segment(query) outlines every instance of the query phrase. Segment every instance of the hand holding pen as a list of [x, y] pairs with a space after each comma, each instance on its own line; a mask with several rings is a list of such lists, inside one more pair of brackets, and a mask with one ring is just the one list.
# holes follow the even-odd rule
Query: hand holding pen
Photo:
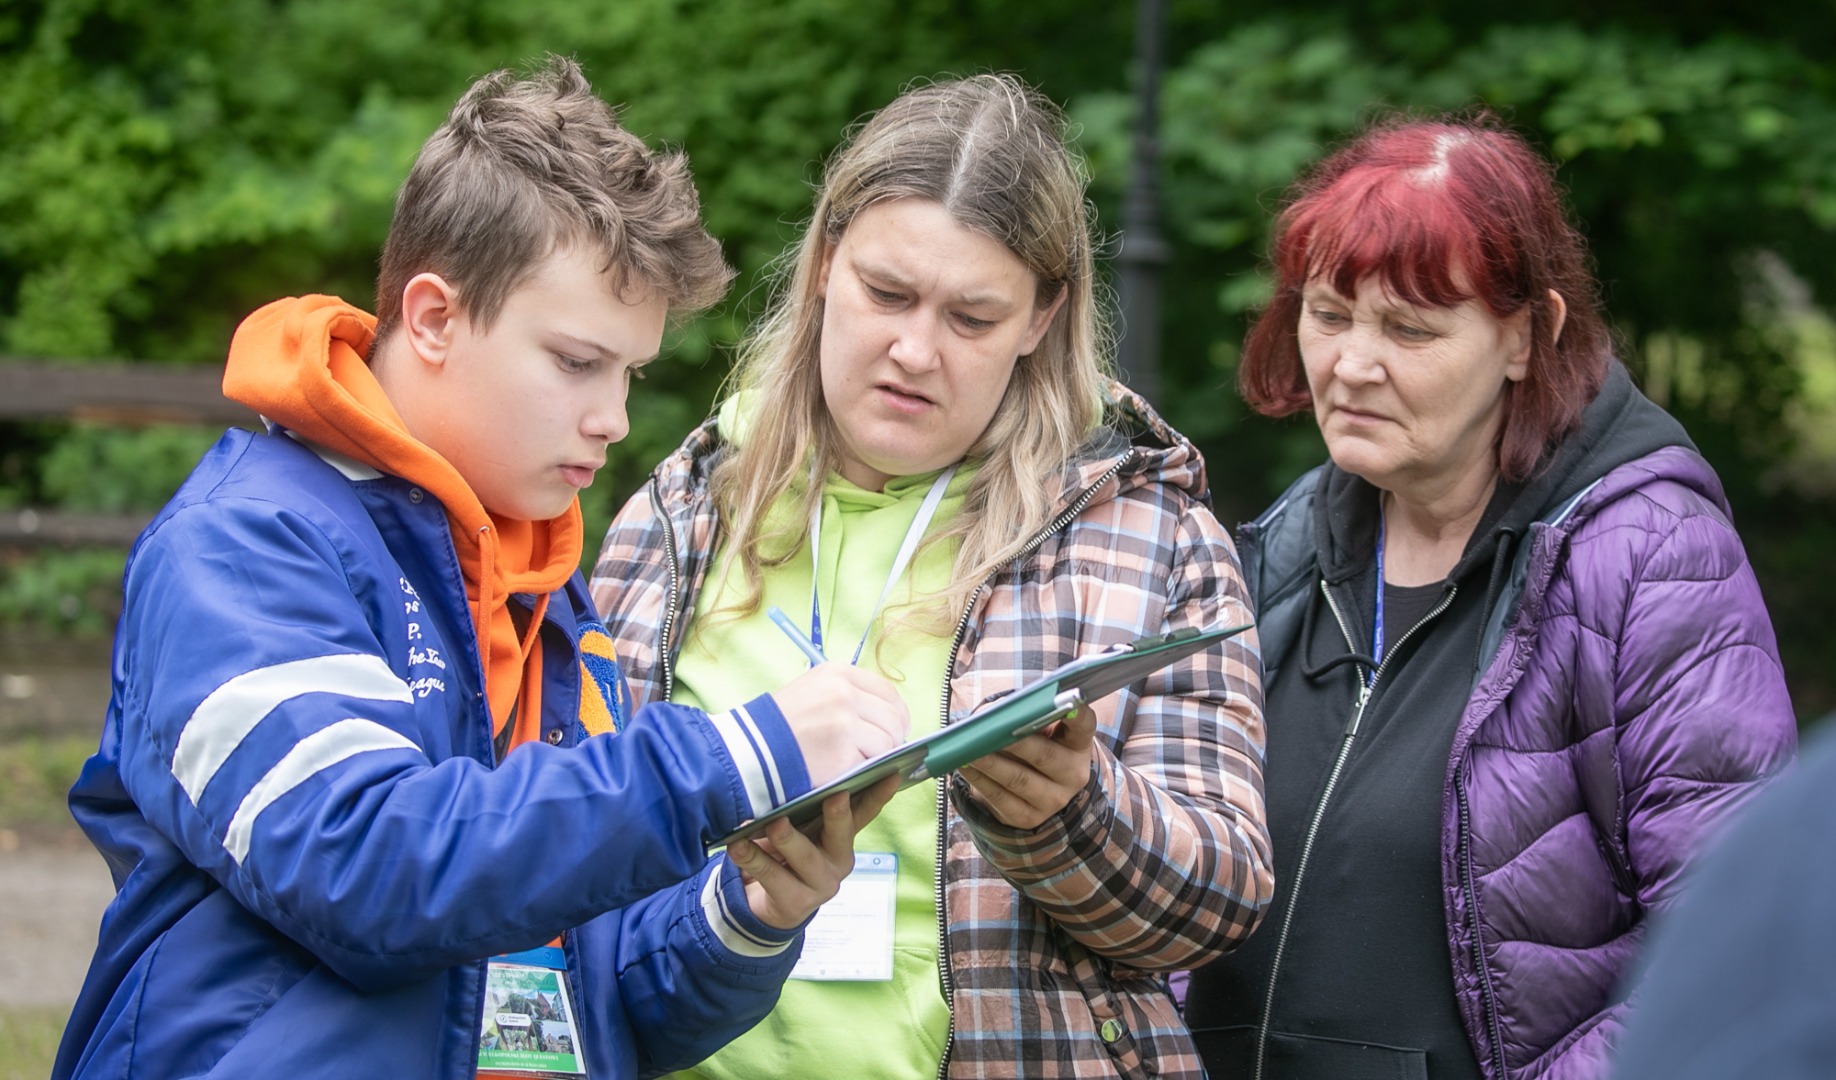
[[[903, 742], [910, 723], [906, 708], [894, 687], [882, 677], [848, 665], [827, 663], [820, 651], [776, 607], [767, 612], [812, 664], [810, 668], [770, 695], [798, 743], [812, 789]], [[741, 872], [752, 913], [768, 924], [786, 930], [801, 924], [819, 904], [834, 896], [840, 880], [853, 869], [853, 841], [858, 830], [874, 818], [898, 788], [898, 777], [891, 776], [853, 797], [844, 791], [825, 799], [819, 827], [800, 831], [782, 818], [767, 824], [762, 835], [729, 843], [727, 853]]]

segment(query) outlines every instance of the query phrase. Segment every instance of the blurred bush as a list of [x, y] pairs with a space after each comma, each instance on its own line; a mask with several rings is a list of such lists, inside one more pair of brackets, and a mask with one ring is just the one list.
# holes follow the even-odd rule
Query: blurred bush
[[[984, 0], [253, 0], [23, 0], [0, 7], [0, 342], [0, 355], [218, 363], [239, 318], [274, 296], [327, 291], [366, 304], [395, 189], [422, 140], [473, 77], [550, 51], [574, 55], [636, 133], [690, 151], [712, 229], [743, 276], [724, 307], [672, 334], [668, 356], [638, 391], [632, 434], [583, 503], [591, 536], [711, 404], [735, 339], [769, 294], [771, 265], [806, 217], [819, 163], [846, 127], [915, 79], [995, 68], [1018, 70], [1071, 109], [1097, 181], [1092, 196], [1113, 233], [1129, 150], [1133, 6]], [[1799, 578], [1830, 494], [1831, 338], [1822, 305], [1836, 279], [1836, 8], [1801, 0], [1733, 9], [1704, 0], [1525, 0], [1504, 10], [1446, 0], [1170, 1], [1162, 105], [1162, 222], [1173, 251], [1163, 279], [1163, 406], [1213, 459], [1221, 517], [1243, 521], [1322, 451], [1309, 421], [1273, 424], [1246, 414], [1231, 385], [1246, 317], [1266, 296], [1259, 263], [1272, 204], [1295, 174], [1381, 109], [1492, 108], [1552, 154], [1591, 244], [1626, 358], [1720, 469], [1776, 610], [1836, 602], [1828, 574]], [[151, 509], [182, 474], [193, 436], [36, 424], [0, 426], [0, 504]], [[87, 552], [0, 563], [0, 619], [47, 618], [59, 627], [106, 626], [115, 558]], [[1815, 657], [1836, 654], [1836, 628], [1793, 623], [1793, 689], [1806, 713], [1836, 708], [1836, 680]]]

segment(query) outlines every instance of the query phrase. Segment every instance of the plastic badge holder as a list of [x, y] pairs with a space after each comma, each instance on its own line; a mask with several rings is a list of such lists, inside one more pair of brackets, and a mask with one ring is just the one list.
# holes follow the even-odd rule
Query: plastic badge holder
[[1248, 629], [1253, 623], [1206, 630], [1187, 628], [1118, 645], [1102, 652], [1075, 659], [955, 723], [893, 749], [814, 790], [748, 822], [713, 843], [714, 848], [760, 833], [769, 822], [787, 816], [796, 827], [810, 826], [820, 818], [822, 803], [839, 792], [857, 794], [895, 772], [901, 775], [900, 788], [946, 774], [1071, 714], [1080, 702], [1094, 702], [1165, 667]]

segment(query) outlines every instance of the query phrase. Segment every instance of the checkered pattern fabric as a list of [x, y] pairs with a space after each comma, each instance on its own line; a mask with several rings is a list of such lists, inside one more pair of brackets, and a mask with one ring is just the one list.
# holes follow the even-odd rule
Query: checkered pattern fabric
[[[1166, 988], [1164, 973], [1204, 963], [1252, 932], [1273, 890], [1262, 783], [1264, 737], [1257, 640], [1252, 630], [1096, 703], [1099, 738], [1091, 783], [1061, 815], [1034, 831], [1013, 831], [981, 812], [957, 778], [941, 814], [945, 839], [943, 935], [953, 1025], [947, 1063], [950, 1077], [1203, 1077], [1203, 1070]], [[1247, 595], [1231, 542], [1209, 510], [1204, 464], [1198, 452], [1132, 394], [1116, 385], [1111, 396], [1137, 437], [1104, 430], [1066, 467], [1063, 506], [1083, 504], [1071, 520], [988, 581], [972, 603], [944, 699], [956, 719], [1062, 662], [1148, 633], [1249, 621]], [[670, 658], [719, 538], [705, 479], [720, 445], [712, 422], [697, 430], [626, 506], [610, 529], [593, 578], [594, 597], [620, 649], [635, 706], [664, 697]]]

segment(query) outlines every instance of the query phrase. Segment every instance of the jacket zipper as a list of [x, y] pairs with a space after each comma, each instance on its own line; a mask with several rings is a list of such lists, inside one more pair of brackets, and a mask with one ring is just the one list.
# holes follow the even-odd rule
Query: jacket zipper
[[[936, 804], [937, 822], [933, 888], [938, 927], [938, 945], [940, 988], [945, 1001], [949, 1022], [938, 1072], [938, 1080], [944, 1080], [954, 1042], [954, 989], [949, 961], [945, 899], [945, 872], [947, 844], [947, 779], [938, 777]], [[986, 586], [985, 581], [975, 590], [958, 622], [947, 657], [940, 709], [940, 727], [948, 722], [951, 674], [975, 604]]]
[[1455, 769], [1454, 782], [1459, 812], [1462, 879], [1462, 887], [1472, 928], [1472, 945], [1475, 967], [1480, 977], [1486, 1028], [1491, 1039], [1494, 1068], [1494, 1080], [1506, 1080], [1508, 1073], [1505, 1063], [1502, 1039], [1502, 1029], [1495, 989], [1484, 953], [1482, 923], [1478, 916], [1478, 898], [1472, 860], [1470, 810], [1467, 793], [1458, 769]]
[[[1362, 717], [1375, 690], [1403, 645], [1424, 625], [1444, 611], [1453, 601], [1458, 586], [1450, 586], [1435, 606], [1400, 637], [1379, 664], [1374, 675], [1367, 677], [1367, 668], [1361, 664], [1356, 666], [1360, 687], [1333, 764], [1310, 819], [1293, 876], [1293, 883], [1277, 940], [1258, 1029], [1252, 1080], [1262, 1080], [1265, 1071], [1266, 1053], [1280, 969], [1300, 896], [1300, 889], [1323, 818], [1350, 754]], [[1355, 652], [1358, 647], [1342, 610], [1327, 583], [1323, 579], [1319, 586], [1349, 648]], [[1297, 648], [1305, 649], [1306, 642], [1297, 642]]]
[[649, 496], [655, 514], [664, 527], [664, 546], [669, 578], [663, 624], [659, 639], [659, 657], [663, 675], [663, 692], [659, 700], [669, 701], [673, 692], [673, 658], [670, 644], [675, 622], [681, 582], [681, 576], [672, 520], [666, 515], [657, 480], [653, 475], [649, 484]]
[[[945, 875], [947, 844], [947, 780], [939, 778], [937, 801], [937, 832], [934, 883], [934, 900], [938, 923], [938, 947], [940, 984], [950, 1021], [937, 1075], [938, 1080], [945, 1080], [954, 1043], [954, 991], [950, 965], [945, 904]], [[1062, 512], [1024, 545], [1003, 567], [1015, 564], [1034, 553], [1052, 535], [1066, 527], [1090, 502], [1098, 491], [1135, 459], [1135, 451], [1132, 447], [1091, 484]], [[951, 691], [951, 677], [958, 653], [977, 602], [993, 579], [992, 575], [976, 586], [959, 618], [948, 654], [940, 702], [939, 728], [948, 725]]]

